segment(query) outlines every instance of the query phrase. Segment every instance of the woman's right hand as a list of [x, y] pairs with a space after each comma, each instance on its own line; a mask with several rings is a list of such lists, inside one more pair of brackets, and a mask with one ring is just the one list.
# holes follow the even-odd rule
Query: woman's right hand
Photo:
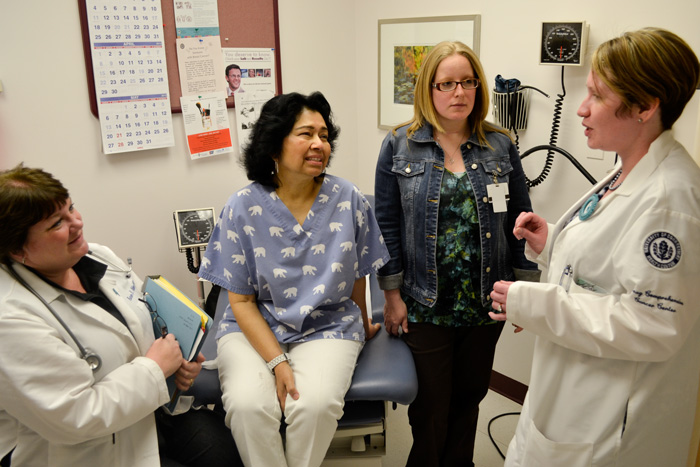
[[408, 332], [407, 310], [406, 305], [402, 298], [401, 298], [399, 289], [392, 290], [385, 290], [384, 321], [385, 327], [388, 333], [395, 336]]
[[513, 232], [514, 236], [519, 240], [524, 238], [531, 249], [539, 255], [543, 251], [548, 235], [548, 226], [546, 221], [541, 217], [531, 212], [522, 212], [516, 219]]
[[185, 361], [183, 357], [178, 343], [173, 334], [169, 334], [164, 337], [156, 339], [147, 352], [145, 356], [155, 361], [159, 366], [163, 372], [166, 378], [175, 373]]
[[291, 396], [294, 400], [299, 400], [299, 393], [295, 385], [295, 381], [292, 369], [289, 362], [285, 361], [277, 365], [274, 370], [276, 381], [278, 399], [283, 413], [284, 413], [287, 395]]

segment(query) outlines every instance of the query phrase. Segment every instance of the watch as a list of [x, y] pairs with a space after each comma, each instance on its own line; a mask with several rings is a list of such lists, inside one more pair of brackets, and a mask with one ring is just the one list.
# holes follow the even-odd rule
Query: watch
[[286, 353], [282, 353], [267, 363], [267, 366], [270, 371], [274, 374], [274, 368], [281, 363], [286, 361], [290, 361], [289, 357]]

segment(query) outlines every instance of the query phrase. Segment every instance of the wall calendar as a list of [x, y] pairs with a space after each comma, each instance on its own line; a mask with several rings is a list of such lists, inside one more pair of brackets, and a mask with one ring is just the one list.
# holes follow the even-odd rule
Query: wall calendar
[[86, 6], [97, 104], [102, 136], [103, 152], [107, 154], [174, 146], [174, 141], [161, 7], [161, 0], [86, 0]]

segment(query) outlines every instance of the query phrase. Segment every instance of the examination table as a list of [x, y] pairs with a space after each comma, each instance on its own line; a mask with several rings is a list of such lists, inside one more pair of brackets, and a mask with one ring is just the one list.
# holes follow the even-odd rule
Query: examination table
[[[412, 355], [406, 344], [400, 339], [389, 335], [383, 327], [372, 340], [366, 342], [360, 355], [350, 388], [346, 395], [344, 413], [322, 467], [343, 466], [381, 466], [381, 458], [386, 454], [386, 428], [389, 411], [398, 404], [409, 405], [417, 394], [417, 379]], [[219, 410], [223, 410], [217, 370], [204, 368], [189, 394], [194, 395], [198, 404], [214, 406]], [[203, 345], [202, 351], [209, 361], [216, 356], [215, 333], [228, 302], [228, 294], [223, 289], [217, 298], [212, 331]], [[384, 299], [375, 275], [368, 276], [371, 309], [373, 322], [383, 323], [383, 309]]]

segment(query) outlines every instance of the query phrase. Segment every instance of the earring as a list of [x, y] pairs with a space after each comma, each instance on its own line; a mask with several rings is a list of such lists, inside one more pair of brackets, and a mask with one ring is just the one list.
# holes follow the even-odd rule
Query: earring
[[638, 121], [639, 123], [643, 123], [643, 119], [641, 118], [639, 118]]
[[23, 256], [22, 260], [22, 264], [25, 265], [26, 265], [26, 256], [27, 255]]

